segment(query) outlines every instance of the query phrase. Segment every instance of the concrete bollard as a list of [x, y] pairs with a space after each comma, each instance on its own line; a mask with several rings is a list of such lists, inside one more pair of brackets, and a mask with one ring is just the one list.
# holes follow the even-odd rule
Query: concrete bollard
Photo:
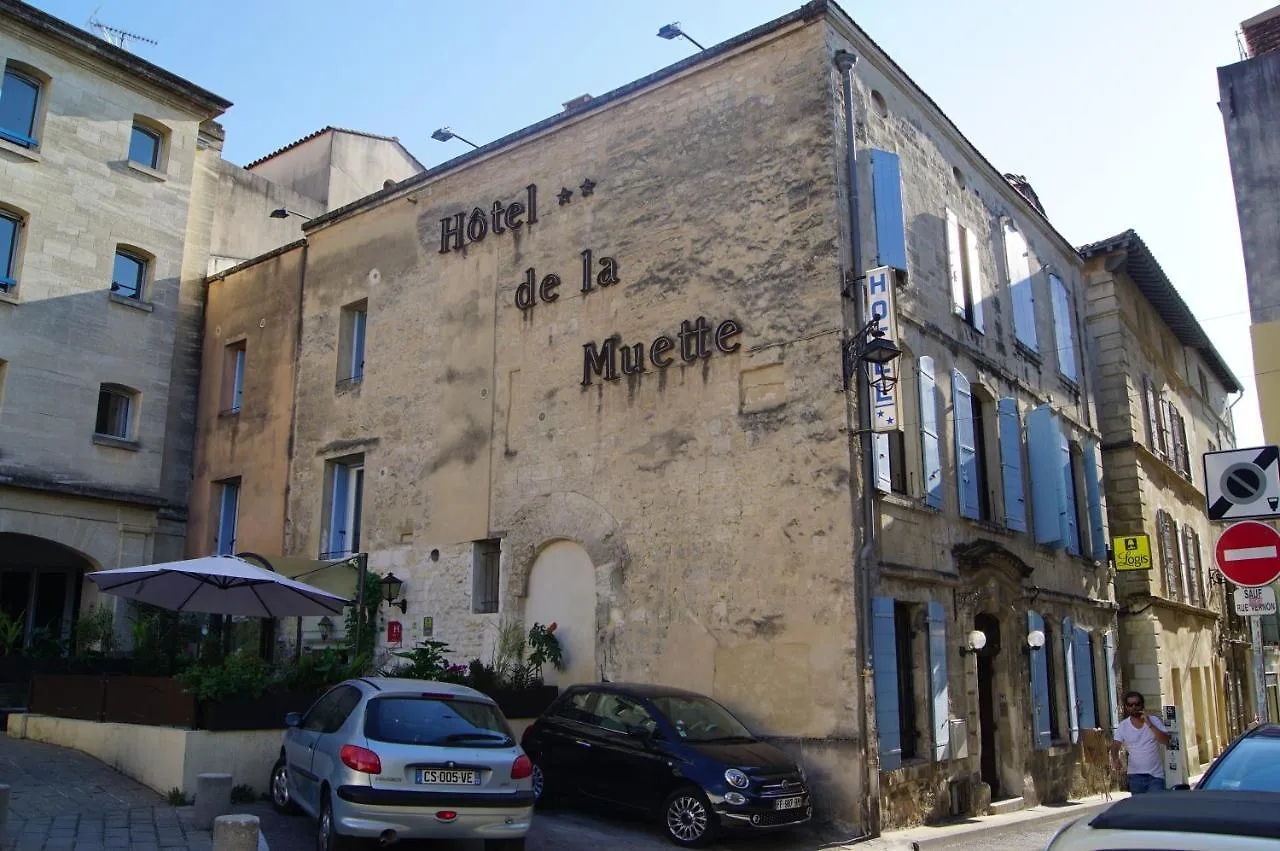
[[244, 814], [219, 816], [213, 821], [212, 851], [258, 851], [260, 833], [258, 816]]
[[214, 826], [215, 819], [230, 812], [231, 808], [232, 774], [207, 773], [198, 775], [194, 816], [194, 822], [197, 829], [208, 830]]
[[9, 812], [10, 796], [10, 786], [7, 784], [0, 784], [0, 842], [3, 842], [7, 837], [7, 829]]

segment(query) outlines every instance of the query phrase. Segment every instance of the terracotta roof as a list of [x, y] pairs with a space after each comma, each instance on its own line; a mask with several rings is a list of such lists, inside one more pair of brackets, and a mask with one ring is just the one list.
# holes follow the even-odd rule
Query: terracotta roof
[[1117, 269], [1126, 272], [1181, 343], [1198, 351], [1229, 392], [1240, 392], [1243, 388], [1209, 338], [1152, 253], [1135, 230], [1130, 229], [1120, 234], [1082, 247], [1078, 251], [1085, 259], [1121, 252], [1125, 255]]
[[256, 166], [322, 135], [331, 132], [345, 133], [395, 143], [422, 169], [421, 163], [400, 143], [398, 137], [382, 135], [329, 125], [322, 128], [280, 148], [252, 162], [245, 166], [246, 170], [251, 170]]

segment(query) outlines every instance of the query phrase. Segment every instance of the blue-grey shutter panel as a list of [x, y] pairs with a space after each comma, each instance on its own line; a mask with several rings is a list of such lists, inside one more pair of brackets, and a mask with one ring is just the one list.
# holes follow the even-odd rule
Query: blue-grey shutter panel
[[1010, 529], [1023, 532], [1027, 531], [1022, 459], [1022, 435], [1017, 403], [1014, 398], [1006, 397], [999, 400], [997, 404], [1003, 492], [1004, 497], [1005, 526]]
[[923, 472], [923, 479], [927, 506], [940, 510], [943, 505], [943, 485], [940, 454], [936, 385], [933, 358], [926, 356], [918, 358], [920, 419]]
[[1029, 252], [1026, 240], [1010, 222], [1005, 222], [1003, 227], [1007, 270], [1013, 304], [1015, 337], [1023, 345], [1032, 351], [1038, 351], [1037, 330]]
[[975, 519], [979, 518], [978, 476], [970, 384], [966, 376], [958, 370], [953, 370], [952, 381], [953, 422], [954, 426], [959, 510], [961, 516]]
[[[900, 161], [897, 154], [873, 149], [871, 155], [874, 212], [878, 260], [879, 265], [895, 267], [903, 270], [907, 270], [903, 208], [901, 192]], [[865, 270], [856, 270], [860, 275]]]
[[1106, 561], [1107, 543], [1101, 500], [1102, 491], [1097, 442], [1092, 438], [1085, 438], [1082, 442], [1082, 457], [1090, 531], [1092, 558], [1096, 561]]
[[890, 447], [889, 435], [885, 433], [873, 433], [872, 438], [875, 478], [875, 486], [877, 490], [887, 493], [892, 490]]
[[1073, 744], [1078, 742], [1080, 729], [1076, 687], [1075, 638], [1073, 622], [1070, 616], [1062, 619], [1061, 632], [1064, 655], [1065, 681], [1067, 687], [1070, 740]]
[[1060, 462], [1060, 443], [1061, 435], [1056, 417], [1046, 405], [1030, 410], [1027, 416], [1027, 438], [1032, 492], [1036, 495], [1032, 502], [1035, 539], [1038, 544], [1060, 546], [1063, 542], [1063, 533], [1060, 518], [1060, 506], [1062, 502], [1062, 472]]
[[876, 723], [878, 733], [880, 764], [881, 770], [890, 771], [900, 767], [902, 755], [898, 697], [898, 677], [896, 651], [896, 637], [893, 598], [875, 597], [872, 602], [872, 653]]
[[346, 529], [350, 482], [349, 468], [343, 464], [334, 464], [333, 469], [333, 480], [328, 551], [334, 557], [348, 556], [347, 545], [349, 530]]
[[1116, 650], [1114, 633], [1108, 629], [1103, 635], [1105, 678], [1107, 693], [1107, 699], [1106, 703], [1108, 715], [1107, 731], [1113, 731], [1118, 720], [1117, 697], [1117, 690], [1115, 674], [1115, 656]]
[[930, 601], [927, 606], [928, 640], [932, 702], [934, 757], [935, 761], [946, 761], [949, 755], [949, 697], [945, 610], [941, 602]]
[[[1051, 745], [1052, 735], [1050, 727], [1051, 714], [1049, 710], [1049, 686], [1046, 659], [1047, 647], [1029, 648], [1032, 710], [1033, 736], [1035, 750], [1045, 750]], [[1044, 622], [1042, 617], [1034, 611], [1028, 611], [1027, 618], [1028, 633], [1035, 631], [1044, 632]]]
[[1071, 308], [1070, 294], [1062, 280], [1058, 276], [1050, 274], [1049, 278], [1052, 298], [1055, 329], [1055, 336], [1060, 374], [1075, 382], [1078, 378], [1076, 363], [1076, 349], [1074, 340], [1073, 315]]
[[1077, 627], [1075, 631], [1075, 655], [1076, 691], [1079, 708], [1079, 725], [1081, 729], [1092, 729], [1098, 726], [1096, 717], [1095, 686], [1091, 645], [1089, 632], [1082, 628]]
[[1066, 550], [1073, 555], [1080, 555], [1080, 544], [1073, 464], [1069, 442], [1064, 432], [1060, 430], [1058, 434], [1062, 481], [1060, 508], [1060, 519]]

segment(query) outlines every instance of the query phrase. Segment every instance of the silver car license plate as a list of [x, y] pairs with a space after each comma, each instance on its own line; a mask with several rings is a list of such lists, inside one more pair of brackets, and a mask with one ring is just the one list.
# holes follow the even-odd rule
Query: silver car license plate
[[780, 810], [795, 809], [801, 807], [803, 803], [803, 796], [797, 796], [779, 799], [775, 803], [775, 809]]
[[421, 784], [442, 785], [478, 785], [479, 781], [478, 774], [475, 770], [437, 769], [424, 769], [417, 771], [417, 783]]

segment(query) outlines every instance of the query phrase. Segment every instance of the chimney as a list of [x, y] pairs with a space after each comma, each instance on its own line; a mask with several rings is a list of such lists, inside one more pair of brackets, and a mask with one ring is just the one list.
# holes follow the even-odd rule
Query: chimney
[[1025, 176], [1007, 173], [1003, 175], [1007, 182], [1027, 200], [1041, 215], [1045, 215], [1044, 209], [1037, 195], [1025, 177]]
[[1241, 26], [1244, 36], [1249, 57], [1252, 58], [1280, 50], [1280, 5], [1243, 22]]
[[563, 104], [564, 111], [568, 112], [587, 104], [592, 98], [592, 96], [588, 94], [583, 94], [568, 101]]

